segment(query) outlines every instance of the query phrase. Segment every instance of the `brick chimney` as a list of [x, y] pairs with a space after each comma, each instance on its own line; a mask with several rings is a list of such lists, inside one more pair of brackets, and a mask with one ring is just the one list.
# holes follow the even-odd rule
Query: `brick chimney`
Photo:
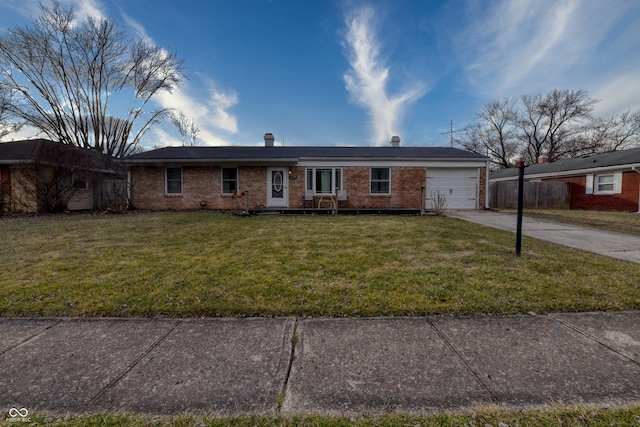
[[275, 139], [272, 133], [265, 133], [264, 138], [265, 147], [273, 147]]
[[542, 155], [538, 157], [537, 162], [539, 164], [543, 164], [548, 162], [548, 156], [544, 155]]
[[390, 141], [391, 147], [399, 147], [400, 145], [400, 137], [398, 136], [392, 136]]

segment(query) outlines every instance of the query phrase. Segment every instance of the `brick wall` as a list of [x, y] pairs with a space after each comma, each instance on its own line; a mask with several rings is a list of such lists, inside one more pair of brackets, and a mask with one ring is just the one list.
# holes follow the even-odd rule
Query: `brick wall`
[[348, 193], [348, 208], [411, 208], [420, 209], [421, 186], [426, 183], [426, 167], [391, 167], [391, 183], [390, 194], [370, 194], [370, 183], [371, 167], [344, 167], [343, 172], [343, 188]]
[[238, 168], [238, 194], [234, 195], [221, 194], [222, 182], [221, 167], [210, 166], [188, 166], [182, 168], [182, 194], [178, 195], [165, 194], [165, 167], [135, 167], [131, 169], [131, 197], [133, 207], [139, 209], [168, 210], [189, 210], [201, 208], [201, 201], [205, 201], [207, 209], [235, 210], [242, 210], [246, 207], [245, 191], [249, 190], [249, 204], [251, 208], [266, 207], [266, 179], [267, 175], [265, 167], [244, 167]]
[[573, 209], [598, 210], [638, 211], [638, 201], [640, 181], [640, 173], [631, 171], [622, 173], [622, 193], [610, 195], [586, 194], [586, 176], [572, 177], [561, 177], [545, 181], [561, 181], [571, 183], [570, 193], [571, 191], [570, 208]]
[[[180, 210], [201, 209], [200, 201], [205, 200], [207, 209], [238, 210], [245, 208], [245, 198], [241, 193], [249, 189], [249, 205], [251, 209], [267, 207], [267, 167], [238, 167], [238, 196], [221, 195], [221, 168], [214, 166], [182, 166], [182, 195], [165, 195], [165, 167], [131, 167], [131, 194], [133, 207], [140, 209], [167, 210]], [[391, 194], [370, 194], [370, 167], [343, 167], [343, 189], [347, 191], [348, 197], [347, 204], [340, 207], [357, 208], [404, 208], [421, 209], [421, 186], [426, 184], [426, 167], [391, 167]], [[305, 191], [306, 167], [291, 167], [288, 182], [289, 208], [302, 208]], [[480, 194], [479, 207], [484, 208], [485, 172], [481, 167], [480, 180]]]
[[[289, 176], [288, 186], [289, 196], [289, 208], [303, 208], [303, 200], [305, 192], [305, 175], [306, 167], [292, 167]], [[262, 184], [266, 186], [266, 182]]]

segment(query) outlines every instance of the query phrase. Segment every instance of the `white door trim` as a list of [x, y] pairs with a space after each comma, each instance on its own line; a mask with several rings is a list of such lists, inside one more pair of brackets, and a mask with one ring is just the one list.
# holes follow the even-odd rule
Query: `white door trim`
[[[267, 168], [267, 207], [288, 207], [288, 177], [287, 168], [283, 167], [275, 167], [271, 168]], [[281, 198], [279, 192], [277, 197], [273, 195], [276, 194], [273, 190], [278, 188], [281, 184]], [[279, 179], [277, 172], [280, 172]], [[277, 181], [281, 179], [281, 183]], [[275, 177], [276, 182], [273, 181]]]

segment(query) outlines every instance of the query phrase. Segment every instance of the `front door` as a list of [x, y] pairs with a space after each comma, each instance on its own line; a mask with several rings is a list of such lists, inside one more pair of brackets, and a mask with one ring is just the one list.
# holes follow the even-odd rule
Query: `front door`
[[268, 171], [268, 196], [267, 194], [268, 207], [288, 207], [288, 197], [287, 193], [288, 185], [288, 176], [286, 168], [269, 168]]

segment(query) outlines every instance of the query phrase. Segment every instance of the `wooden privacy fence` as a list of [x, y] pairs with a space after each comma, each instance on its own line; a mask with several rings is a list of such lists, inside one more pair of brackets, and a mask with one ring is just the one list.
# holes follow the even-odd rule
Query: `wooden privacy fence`
[[[524, 182], [524, 208], [546, 208], [569, 209], [570, 205], [570, 184], [563, 182]], [[517, 208], [518, 185], [518, 181], [504, 181], [500, 182], [491, 183], [489, 188], [491, 208]]]

